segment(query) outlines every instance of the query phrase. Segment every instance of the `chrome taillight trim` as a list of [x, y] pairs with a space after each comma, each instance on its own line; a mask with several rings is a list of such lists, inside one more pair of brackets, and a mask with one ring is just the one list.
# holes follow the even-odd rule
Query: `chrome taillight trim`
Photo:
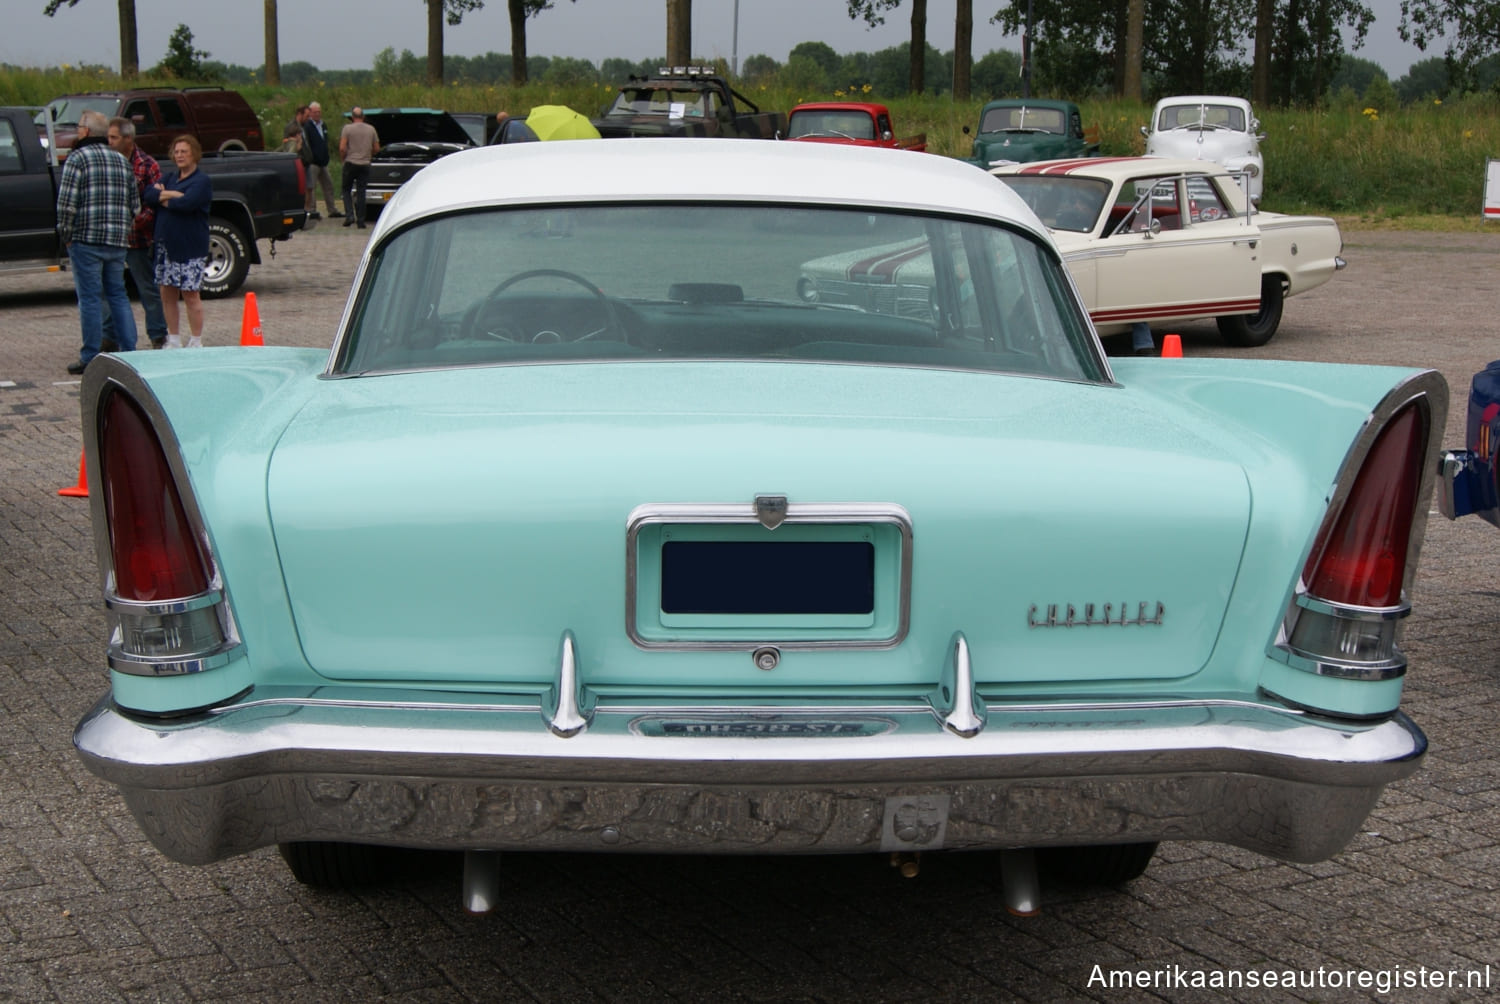
[[913, 529], [910, 515], [904, 507], [890, 503], [787, 503], [781, 524], [837, 524], [886, 523], [896, 527], [901, 537], [901, 564], [896, 627], [890, 638], [814, 641], [766, 637], [752, 641], [667, 641], [643, 638], [637, 628], [637, 537], [644, 526], [677, 522], [717, 524], [754, 524], [764, 522], [756, 502], [740, 503], [654, 503], [637, 506], [628, 516], [626, 539], [625, 628], [632, 643], [643, 649], [671, 649], [689, 651], [752, 651], [767, 646], [783, 650], [846, 649], [885, 650], [899, 646], [909, 633], [913, 545]]
[[[222, 641], [211, 651], [185, 653], [169, 659], [143, 659], [117, 648], [113, 635], [106, 660], [112, 669], [132, 675], [156, 676], [183, 675], [219, 668], [236, 658], [244, 646], [225, 587], [220, 563], [183, 458], [181, 445], [161, 404], [142, 377], [118, 356], [103, 353], [86, 369], [82, 383], [84, 453], [88, 483], [96, 487], [89, 494], [90, 515], [105, 607], [116, 616], [178, 616], [213, 607]], [[125, 393], [141, 409], [158, 440], [199, 551], [207, 566], [208, 591], [198, 595], [147, 602], [127, 600], [118, 596], [100, 456], [101, 411], [111, 393]]]
[[196, 596], [153, 602], [142, 602], [123, 599], [111, 588], [107, 585], [104, 596], [106, 608], [113, 612], [124, 614], [159, 616], [185, 613], [217, 605], [223, 601], [223, 590], [213, 589]]
[[149, 661], [133, 658], [112, 646], [107, 654], [107, 664], [111, 670], [128, 675], [148, 677], [182, 676], [195, 674], [223, 667], [231, 662], [236, 656], [241, 643], [234, 643], [211, 653], [168, 660], [153, 660]]
[[1346, 620], [1373, 621], [1401, 620], [1411, 613], [1411, 604], [1405, 601], [1393, 607], [1367, 607], [1338, 604], [1323, 600], [1305, 592], [1294, 599], [1295, 604], [1308, 611]]
[[[1291, 667], [1319, 676], [1368, 681], [1393, 679], [1405, 674], [1407, 663], [1393, 637], [1390, 657], [1366, 662], [1342, 660], [1328, 654], [1308, 653], [1291, 645], [1298, 622], [1305, 614], [1366, 622], [1400, 620], [1410, 613], [1409, 593], [1415, 578], [1438, 466], [1429, 460], [1439, 456], [1448, 408], [1448, 386], [1439, 372], [1426, 369], [1407, 378], [1390, 390], [1371, 412], [1341, 465], [1330, 490], [1325, 514], [1299, 556], [1297, 584], [1267, 655]], [[1412, 404], [1419, 408], [1426, 427], [1425, 443], [1402, 582], [1401, 603], [1389, 608], [1374, 608], [1335, 603], [1311, 594], [1304, 576], [1311, 551], [1327, 522], [1337, 518], [1346, 504], [1358, 474], [1381, 432], [1398, 412]]]
[[1405, 657], [1398, 652], [1390, 659], [1377, 662], [1340, 662], [1324, 656], [1303, 653], [1288, 647], [1273, 652], [1272, 657], [1294, 669], [1323, 677], [1371, 682], [1399, 678], [1406, 674], [1408, 663]]

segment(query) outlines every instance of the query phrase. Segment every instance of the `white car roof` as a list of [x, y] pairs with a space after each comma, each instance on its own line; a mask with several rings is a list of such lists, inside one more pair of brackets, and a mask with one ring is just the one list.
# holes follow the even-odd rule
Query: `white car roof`
[[1046, 239], [1047, 231], [1018, 197], [978, 168], [957, 160], [926, 153], [750, 139], [661, 138], [555, 141], [484, 147], [449, 155], [424, 168], [402, 187], [380, 215], [377, 234], [415, 218], [456, 209], [509, 205], [628, 201], [700, 201], [800, 203], [919, 211], [982, 217], [1017, 224]]
[[1077, 158], [1007, 165], [990, 169], [990, 173], [997, 175], [1061, 175], [1099, 178], [1113, 182], [1139, 176], [1146, 173], [1157, 175], [1174, 174], [1211, 174], [1228, 173], [1226, 168], [1204, 160], [1161, 157], [1132, 157]]
[[[1113, 186], [1144, 175], [1160, 176], [1185, 174], [1230, 175], [1228, 169], [1218, 164], [1203, 160], [1163, 157], [1117, 157], [1113, 158], [1078, 158], [1007, 165], [990, 169], [990, 173], [997, 176], [1032, 175], [1097, 178]], [[1220, 185], [1221, 195], [1236, 213], [1244, 212], [1242, 193], [1237, 184]]]
[[1234, 96], [1212, 95], [1188, 95], [1186, 96], [1173, 96], [1162, 98], [1156, 103], [1155, 111], [1159, 112], [1162, 108], [1183, 105], [1217, 104], [1237, 106], [1249, 112], [1250, 104], [1248, 100]]

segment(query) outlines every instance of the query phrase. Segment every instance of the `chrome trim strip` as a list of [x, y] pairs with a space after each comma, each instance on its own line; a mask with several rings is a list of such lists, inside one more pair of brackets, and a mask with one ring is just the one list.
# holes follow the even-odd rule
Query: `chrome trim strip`
[[[538, 707], [536, 702], [503, 703], [481, 699], [490, 695], [478, 695], [475, 701], [368, 698], [325, 698], [299, 688], [260, 687], [255, 693], [269, 696], [250, 697], [239, 702], [207, 709], [204, 714], [218, 716], [256, 709], [341, 708], [411, 712], [445, 711], [495, 713], [533, 712]], [[885, 715], [911, 713], [924, 705], [915, 702], [904, 704], [878, 703], [846, 703], [781, 705], [763, 704], [656, 703], [612, 702], [607, 694], [599, 694], [594, 714], [631, 716], [677, 714], [767, 713], [824, 717], [831, 715]], [[997, 713], [1088, 712], [1139, 711], [1165, 709], [1237, 709], [1300, 716], [1308, 712], [1253, 700], [1227, 699], [1166, 698], [1130, 701], [987, 701], [984, 707]], [[278, 693], [283, 688], [297, 691], [289, 694]]]
[[107, 653], [107, 664], [111, 670], [132, 676], [155, 677], [189, 675], [217, 669], [233, 661], [242, 646], [237, 643], [231, 646], [224, 646], [212, 653], [187, 655], [172, 659], [150, 660], [128, 655], [112, 644]]
[[160, 616], [182, 614], [214, 606], [223, 600], [222, 590], [212, 589], [196, 596], [168, 600], [160, 602], [141, 602], [122, 599], [111, 587], [104, 595], [106, 609], [128, 615]]
[[1411, 604], [1404, 601], [1395, 607], [1366, 607], [1334, 603], [1315, 597], [1308, 593], [1303, 593], [1296, 598], [1297, 605], [1311, 612], [1319, 613], [1339, 619], [1369, 622], [1378, 622], [1400, 620], [1408, 616], [1412, 609]]
[[1342, 662], [1323, 655], [1304, 652], [1287, 645], [1271, 652], [1269, 656], [1291, 667], [1315, 675], [1340, 679], [1370, 682], [1399, 678], [1405, 675], [1408, 665], [1406, 658], [1398, 652], [1390, 659], [1377, 662]]
[[954, 734], [966, 739], [976, 736], [984, 729], [987, 719], [987, 707], [977, 692], [969, 647], [962, 632], [955, 632], [950, 644], [939, 686], [930, 694], [929, 701], [945, 727]]
[[1352, 491], [1353, 483], [1376, 439], [1392, 417], [1406, 405], [1415, 402], [1426, 424], [1426, 448], [1422, 461], [1402, 584], [1402, 607], [1410, 607], [1407, 599], [1414, 583], [1439, 464], [1432, 461], [1442, 455], [1441, 445], [1448, 409], [1448, 386], [1442, 375], [1436, 370], [1424, 370], [1412, 375], [1391, 389], [1373, 409], [1347, 453], [1331, 486], [1323, 518], [1308, 539], [1301, 553], [1293, 595], [1267, 655], [1292, 666], [1290, 639], [1303, 609], [1317, 610], [1319, 605], [1334, 606], [1311, 595], [1302, 575], [1312, 548], [1324, 523], [1341, 511]]
[[627, 517], [625, 605], [625, 630], [632, 643], [643, 649], [667, 649], [683, 651], [753, 651], [766, 645], [783, 651], [831, 649], [884, 650], [898, 646], [909, 632], [913, 544], [913, 530], [910, 515], [904, 507], [891, 503], [788, 503], [782, 524], [846, 524], [879, 523], [894, 525], [901, 535], [901, 572], [898, 587], [897, 627], [890, 638], [816, 641], [788, 641], [768, 636], [751, 641], [660, 641], [642, 638], [636, 628], [637, 593], [637, 538], [642, 527], [670, 523], [762, 525], [755, 502], [741, 503], [651, 503], [638, 506]]
[[575, 639], [572, 630], [563, 632], [560, 644], [556, 679], [543, 696], [541, 706], [543, 720], [553, 734], [562, 738], [572, 738], [588, 728], [594, 714], [595, 698], [582, 683], [578, 668]]

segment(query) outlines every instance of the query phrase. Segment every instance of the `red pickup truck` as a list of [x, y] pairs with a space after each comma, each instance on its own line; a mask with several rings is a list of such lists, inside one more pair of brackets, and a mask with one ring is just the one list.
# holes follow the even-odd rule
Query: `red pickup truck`
[[898, 139], [893, 129], [890, 110], [882, 104], [863, 102], [816, 102], [797, 105], [789, 114], [788, 139], [922, 151], [927, 150], [925, 133]]

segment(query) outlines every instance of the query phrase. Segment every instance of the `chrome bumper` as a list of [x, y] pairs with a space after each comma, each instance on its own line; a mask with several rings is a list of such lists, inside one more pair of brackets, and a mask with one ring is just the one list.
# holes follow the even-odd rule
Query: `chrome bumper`
[[1220, 841], [1298, 862], [1334, 855], [1357, 832], [1385, 784], [1412, 774], [1426, 750], [1426, 738], [1404, 715], [1374, 726], [1339, 724], [1252, 702], [1157, 701], [1152, 703], [989, 705], [985, 730], [968, 739], [946, 730], [931, 712], [903, 706], [733, 710], [599, 705], [588, 730], [566, 739], [547, 731], [534, 704], [473, 704], [435, 695], [368, 693], [361, 699], [257, 690], [257, 698], [191, 721], [136, 721], [102, 700], [78, 725], [73, 741], [89, 769], [119, 787], [143, 831], [169, 858], [200, 864], [282, 841], [335, 840], [421, 848], [689, 853], [813, 853], [1003, 848], [1192, 839]]

